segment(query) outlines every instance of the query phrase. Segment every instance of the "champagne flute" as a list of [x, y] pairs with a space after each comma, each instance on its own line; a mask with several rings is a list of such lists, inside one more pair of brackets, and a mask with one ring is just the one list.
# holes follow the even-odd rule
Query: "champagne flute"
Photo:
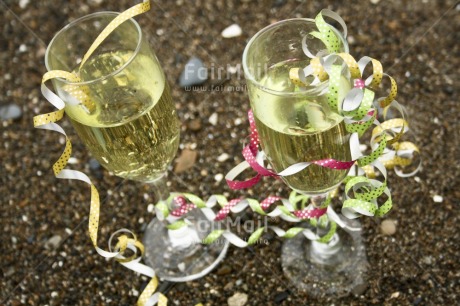
[[[308, 86], [303, 90], [298, 90], [289, 77], [291, 68], [304, 68], [311, 62], [302, 49], [302, 39], [307, 36], [306, 43], [314, 55], [326, 48], [322, 42], [307, 34], [317, 30], [314, 20], [297, 18], [277, 22], [259, 31], [248, 43], [243, 53], [243, 66], [251, 104], [261, 144], [269, 163], [276, 172], [280, 172], [293, 164], [330, 158], [342, 161], [350, 161], [349, 135], [346, 130], [343, 116], [339, 115], [338, 110], [330, 108], [324, 93], [328, 86], [328, 81]], [[282, 264], [285, 275], [298, 289], [307, 290], [310, 295], [346, 293], [362, 283], [362, 272], [366, 264], [365, 252], [358, 233], [338, 231], [327, 244], [312, 240], [301, 234], [284, 242], [282, 253]], [[320, 207], [326, 200], [330, 192], [338, 187], [347, 175], [348, 171], [325, 168], [312, 163], [310, 166], [298, 173], [280, 178], [293, 190], [310, 197], [314, 207]], [[350, 81], [343, 75], [339, 83], [339, 102], [351, 88]], [[325, 216], [317, 225], [316, 232], [320, 235], [325, 234], [331, 224]], [[339, 32], [334, 29], [341, 42], [341, 52], [348, 52], [348, 45]]]
[[[66, 103], [65, 111], [80, 138], [91, 153], [103, 167], [120, 177], [151, 184], [158, 200], [165, 201], [170, 197], [166, 182], [166, 172], [177, 151], [179, 143], [180, 125], [167, 81], [158, 60], [148, 44], [137, 22], [131, 19], [121, 24], [109, 35], [84, 64], [80, 67], [81, 57], [98, 35], [118, 14], [110, 12], [102, 12], [89, 15], [76, 20], [57, 33], [47, 48], [45, 61], [48, 70], [62, 70], [75, 72], [82, 82], [75, 83], [61, 79], [52, 80], [57, 93]], [[199, 243], [210, 231], [210, 223], [201, 212], [197, 211], [192, 214], [196, 221], [180, 232], [180, 237], [166, 228], [167, 222], [154, 218], [147, 228], [144, 236], [145, 252], [145, 260], [155, 271], [159, 277], [172, 281], [187, 281], [201, 277], [214, 268], [224, 257], [229, 243], [217, 243], [207, 246]]]

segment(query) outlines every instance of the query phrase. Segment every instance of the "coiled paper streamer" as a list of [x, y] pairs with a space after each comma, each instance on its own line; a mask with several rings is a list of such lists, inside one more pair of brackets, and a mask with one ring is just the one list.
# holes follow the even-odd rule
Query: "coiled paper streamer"
[[[152, 278], [140, 296], [137, 303], [140, 306], [157, 304], [162, 306], [167, 304], [167, 300], [165, 296], [160, 293], [154, 293], [158, 285], [158, 281], [153, 270], [144, 264], [140, 263], [144, 250], [142, 243], [138, 241], [133, 233], [127, 230], [120, 230], [114, 233], [109, 240], [109, 251], [104, 250], [98, 246], [97, 241], [99, 222], [100, 206], [99, 195], [96, 187], [84, 173], [77, 171], [68, 169], [64, 169], [71, 155], [71, 143], [64, 131], [56, 122], [62, 118], [64, 113], [65, 103], [53, 92], [46, 86], [46, 82], [54, 78], [62, 78], [74, 83], [81, 82], [78, 76], [69, 72], [56, 70], [47, 72], [42, 79], [41, 91], [44, 97], [59, 110], [46, 114], [39, 115], [34, 117], [34, 126], [38, 128], [50, 130], [58, 132], [64, 135], [66, 139], [66, 145], [64, 151], [59, 158], [53, 165], [53, 170], [56, 177], [63, 179], [74, 179], [82, 181], [90, 185], [91, 189], [91, 202], [88, 231], [92, 242], [98, 254], [106, 258], [113, 258], [126, 267], [134, 271], [145, 275]], [[141, 3], [134, 6], [120, 14], [110, 22], [93, 43], [83, 58], [80, 68], [100, 44], [116, 27], [128, 19], [145, 12], [150, 9], [150, 0], [145, 0]], [[72, 96], [69, 103], [79, 103], [89, 111], [94, 107], [87, 91], [84, 86], [67, 85], [66, 91]], [[125, 233], [118, 237], [118, 241], [113, 252], [111, 244], [112, 238], [121, 233]], [[128, 258], [123, 255], [126, 249], [130, 249], [135, 254]]]
[[[172, 193], [170, 197], [165, 201], [159, 202], [156, 206], [157, 211], [171, 223], [169, 229], [177, 229], [188, 226], [189, 222], [185, 217], [188, 212], [193, 209], [200, 209], [209, 221], [217, 221], [222, 220], [228, 216], [230, 212], [235, 213], [241, 212], [248, 208], [261, 215], [272, 218], [279, 217], [287, 222], [298, 223], [309, 218], [311, 224], [316, 225], [316, 219], [326, 215], [327, 219], [321, 218], [321, 222], [324, 228], [329, 222], [329, 231], [321, 237], [311, 230], [301, 227], [293, 227], [286, 231], [276, 226], [259, 227], [245, 240], [239, 237], [227, 229], [218, 229], [214, 230], [203, 239], [202, 243], [206, 244], [210, 244], [220, 237], [224, 238], [237, 247], [243, 248], [255, 244], [260, 238], [265, 231], [272, 230], [278, 237], [287, 238], [291, 238], [301, 233], [309, 239], [321, 242], [328, 242], [335, 232], [337, 224], [352, 231], [359, 231], [360, 229], [347, 226], [329, 206], [330, 198], [326, 201], [326, 205], [319, 208], [315, 207], [311, 204], [305, 208], [299, 207], [300, 203], [307, 203], [308, 197], [304, 195], [297, 195], [296, 192], [291, 192], [289, 199], [273, 196], [268, 197], [261, 202], [250, 198], [229, 200], [222, 195], [212, 195], [206, 202], [195, 195], [188, 193]], [[281, 202], [272, 211], [266, 212], [275, 202]], [[178, 208], [171, 212], [166, 207], [179, 206]], [[220, 206], [220, 208], [216, 215], [213, 208]], [[171, 205], [173, 200], [176, 205]]]
[[[414, 144], [408, 142], [398, 143], [403, 134], [408, 131], [408, 125], [404, 118], [404, 112], [401, 106], [395, 100], [397, 93], [397, 86], [395, 80], [390, 76], [384, 73], [381, 63], [377, 60], [369, 57], [364, 57], [357, 62], [349, 53], [339, 53], [339, 39], [329, 25], [325, 22], [323, 15], [335, 19], [342, 27], [345, 38], [347, 31], [346, 26], [341, 18], [334, 12], [324, 9], [315, 19], [318, 30], [309, 34], [321, 40], [327, 48], [327, 52], [322, 51], [314, 56], [308, 48], [306, 41], [307, 35], [302, 41], [302, 48], [305, 54], [311, 58], [311, 64], [304, 68], [292, 68], [289, 75], [292, 82], [301, 89], [305, 86], [314, 85], [329, 79], [329, 86], [325, 93], [330, 108], [335, 110], [344, 117], [348, 133], [353, 133], [350, 139], [351, 161], [340, 161], [333, 159], [303, 162], [292, 165], [278, 174], [264, 165], [265, 153], [258, 148], [259, 140], [252, 112], [248, 112], [251, 131], [251, 141], [243, 150], [245, 160], [227, 174], [226, 180], [230, 188], [235, 189], [248, 188], [259, 182], [262, 176], [278, 177], [291, 175], [299, 172], [312, 164], [333, 169], [350, 169], [356, 164], [356, 169], [349, 173], [350, 177], [346, 178], [345, 199], [341, 212], [348, 218], [355, 218], [360, 215], [375, 216], [384, 216], [391, 208], [392, 204], [391, 195], [387, 185], [387, 173], [385, 167], [406, 166], [412, 163], [413, 154], [420, 152]], [[395, 108], [400, 114], [402, 118], [391, 119], [380, 123], [377, 119], [378, 108], [374, 108], [374, 90], [378, 89], [384, 76], [390, 80], [390, 92], [387, 96], [376, 99], [385, 116], [390, 107]], [[344, 66], [348, 68], [347, 72], [355, 87], [348, 92], [343, 101], [338, 101], [339, 82]], [[365, 157], [359, 150], [359, 139], [374, 123], [376, 126], [372, 133], [371, 143], [372, 153]], [[258, 174], [254, 177], [245, 181], [234, 180], [238, 175], [250, 167]], [[370, 62], [372, 66], [372, 75], [363, 80], [364, 71]], [[383, 182], [374, 179], [376, 174], [374, 169], [378, 169], [384, 178]], [[385, 201], [382, 205], [378, 205], [377, 199], [383, 195], [387, 196]], [[413, 175], [419, 168], [407, 175], [398, 170], [397, 174], [403, 176]], [[309, 75], [315, 79], [310, 83], [306, 82]], [[393, 145], [393, 150], [389, 149], [386, 145]], [[405, 152], [404, 157], [397, 153]], [[336, 63], [342, 61], [342, 66]]]

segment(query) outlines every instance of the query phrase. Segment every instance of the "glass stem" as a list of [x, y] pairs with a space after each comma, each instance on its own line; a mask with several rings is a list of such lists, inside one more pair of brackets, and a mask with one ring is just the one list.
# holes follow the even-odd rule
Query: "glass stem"
[[[186, 226], [175, 230], [167, 230], [168, 234], [167, 234], [170, 244], [173, 248], [180, 249], [186, 249], [190, 248], [193, 244], [199, 241], [198, 234], [194, 226]], [[167, 201], [170, 196], [169, 188], [167, 186], [167, 178], [166, 173], [156, 180], [149, 182], [153, 187], [154, 193], [157, 201], [162, 201], [166, 202], [170, 212], [180, 207], [173, 201], [167, 204]], [[161, 221], [166, 228], [170, 223], [165, 219]]]
[[[310, 255], [312, 259], [316, 262], [320, 264], [332, 264], [333, 260], [333, 256], [341, 250], [342, 246], [342, 242], [339, 235], [335, 233], [328, 243], [324, 243], [316, 241], [311, 241], [312, 246], [310, 249]], [[328, 196], [328, 192], [323, 194], [315, 195], [311, 196], [311, 201], [314, 207], [319, 208], [326, 200]], [[325, 235], [328, 231], [329, 222], [327, 222], [325, 226], [322, 226], [320, 221], [318, 217], [316, 228], [317, 226], [317, 235], [321, 236]]]
[[[162, 201], [166, 202], [170, 195], [169, 189], [167, 185], [167, 177], [166, 173], [160, 177], [153, 181], [149, 182], [153, 187], [153, 191], [157, 202]], [[172, 201], [172, 203], [168, 203], [168, 207], [170, 211], [171, 211], [177, 208], [177, 204], [176, 206]]]
[[166, 174], [163, 174], [162, 176], [151, 182], [151, 183], [154, 188], [154, 192], [157, 201], [166, 201], [168, 198], [170, 194], [167, 185]]
[[[322, 194], [317, 194], [310, 196], [311, 201], [312, 205], [316, 208], [320, 208], [327, 199], [329, 193], [324, 193]], [[325, 226], [321, 226], [320, 220], [321, 219], [317, 218], [317, 222], [316, 229], [318, 235], [321, 236], [325, 235], [327, 232], [327, 227], [329, 222], [326, 223]]]

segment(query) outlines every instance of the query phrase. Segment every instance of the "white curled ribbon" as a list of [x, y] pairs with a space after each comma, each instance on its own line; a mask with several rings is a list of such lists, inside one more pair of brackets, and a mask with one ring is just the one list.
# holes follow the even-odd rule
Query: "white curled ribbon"
[[347, 27], [343, 19], [336, 13], [328, 9], [324, 9], [315, 17], [315, 22], [318, 28], [318, 31], [315, 31], [304, 36], [302, 40], [302, 50], [308, 57], [313, 58], [319, 56], [319, 53], [315, 55], [310, 51], [308, 47], [307, 40], [308, 36], [311, 35], [319, 39], [326, 45], [327, 51], [331, 53], [339, 51], [339, 39], [332, 26], [325, 22], [323, 16], [328, 17], [338, 22], [342, 28], [342, 35], [345, 40], [347, 36]]
[[[34, 126], [37, 128], [55, 131], [65, 136], [66, 140], [66, 145], [64, 151], [56, 163], [53, 164], [53, 169], [55, 176], [61, 179], [70, 179], [83, 181], [91, 186], [91, 203], [89, 221], [89, 234], [93, 245], [98, 254], [106, 258], [114, 258], [127, 268], [150, 277], [151, 279], [140, 296], [137, 303], [140, 306], [150, 306], [157, 303], [162, 306], [166, 305], [167, 301], [166, 297], [160, 293], [154, 293], [158, 285], [158, 281], [153, 270], [149, 267], [140, 263], [141, 256], [135, 257], [139, 252], [143, 254], [143, 245], [135, 237], [133, 233], [125, 229], [115, 232], [110, 239], [110, 243], [115, 235], [122, 233], [126, 233], [131, 234], [133, 238], [128, 238], [125, 234], [119, 237], [118, 250], [113, 252], [109, 243], [109, 251], [103, 250], [97, 246], [97, 237], [99, 222], [100, 206], [99, 195], [95, 186], [85, 174], [76, 170], [64, 169], [71, 155], [71, 143], [63, 129], [55, 122], [61, 119], [64, 114], [65, 102], [57, 95], [46, 86], [46, 82], [54, 78], [62, 78], [74, 83], [80, 82], [78, 75], [65, 71], [54, 70], [46, 73], [42, 79], [41, 90], [44, 97], [59, 110], [46, 114], [39, 115], [34, 117]], [[81, 65], [87, 60], [94, 51], [111, 32], [122, 23], [130, 18], [150, 10], [150, 0], [143, 0], [143, 2], [134, 6], [120, 14], [102, 31], [85, 55]], [[89, 112], [94, 105], [85, 88], [74, 85], [68, 85], [66, 89], [62, 92], [69, 104], [79, 104]], [[129, 258], [125, 258], [123, 253], [127, 248], [134, 252], [134, 257]]]
[[[239, 213], [249, 208], [261, 215], [272, 218], [279, 217], [287, 222], [298, 223], [305, 220], [297, 217], [292, 213], [296, 210], [296, 205], [288, 199], [277, 197], [269, 197], [260, 203], [257, 200], [249, 198], [245, 199], [236, 199], [229, 201], [222, 195], [213, 195], [205, 202], [197, 196], [187, 193], [172, 193], [170, 197], [165, 204], [172, 206], [170, 202], [179, 197], [182, 197], [194, 204], [194, 209], [200, 209], [210, 222], [215, 222], [223, 210], [225, 211], [224, 218], [230, 213]], [[285, 231], [275, 226], [267, 226], [261, 227], [254, 231], [247, 240], [239, 237], [226, 228], [221, 228], [213, 230], [202, 242], [206, 244], [212, 243], [221, 236], [232, 244], [240, 248], [244, 248], [257, 242], [260, 238], [262, 234], [268, 230], [273, 230], [278, 237], [291, 238], [300, 233], [309, 239], [324, 242], [328, 241], [335, 231], [335, 225], [333, 225], [329, 233], [324, 236], [319, 236], [310, 229], [301, 227], [294, 227]], [[358, 231], [362, 228], [350, 226], [339, 217], [329, 205], [325, 212], [329, 220], [343, 228], [352, 231]], [[187, 220], [186, 213], [184, 210], [184, 215], [178, 216], [174, 216], [168, 215], [168, 221], [173, 222], [174, 226], [174, 230], [179, 230], [192, 222]], [[282, 205], [278, 205], [270, 212], [263, 211], [277, 201], [281, 201]], [[311, 204], [304, 209], [310, 211], [316, 208]], [[213, 208], [221, 206], [221, 209], [217, 215]]]

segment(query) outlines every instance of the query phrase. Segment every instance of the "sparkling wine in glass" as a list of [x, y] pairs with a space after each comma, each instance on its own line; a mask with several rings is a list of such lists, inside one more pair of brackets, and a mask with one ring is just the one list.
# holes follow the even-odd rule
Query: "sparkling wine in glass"
[[[65, 111], [80, 138], [91, 153], [107, 170], [122, 178], [139, 181], [151, 184], [158, 200], [165, 200], [170, 196], [166, 184], [166, 172], [177, 151], [179, 144], [180, 125], [169, 87], [163, 71], [154, 53], [149, 46], [137, 22], [131, 19], [118, 26], [96, 50], [83, 65], [80, 65], [81, 57], [108, 23], [116, 17], [118, 13], [102, 12], [83, 17], [73, 22], [57, 33], [47, 48], [45, 61], [48, 70], [62, 70], [74, 72], [82, 82], [74, 83], [61, 79], [52, 80], [58, 94], [66, 103]], [[203, 245], [199, 242], [206, 237], [212, 227], [202, 213], [194, 211], [192, 218], [195, 222], [179, 233], [166, 229], [167, 222], [154, 218], [147, 228], [144, 236], [145, 260], [155, 271], [159, 277], [172, 281], [187, 281], [203, 276], [216, 266], [223, 259], [229, 243], [215, 243], [209, 246]]]
[[[261, 144], [269, 163], [277, 173], [294, 164], [331, 158], [341, 161], [351, 161], [351, 155], [349, 141], [350, 136], [346, 130], [344, 120], [337, 109], [332, 109], [327, 102], [325, 91], [328, 87], [327, 81], [299, 90], [289, 78], [291, 68], [305, 68], [310, 60], [302, 50], [302, 39], [306, 36], [308, 48], [314, 55], [326, 48], [319, 39], [307, 35], [317, 29], [313, 19], [290, 19], [273, 24], [259, 31], [249, 42], [243, 54], [243, 65], [251, 104]], [[307, 291], [311, 295], [348, 293], [363, 282], [361, 267], [367, 263], [363, 246], [359, 234], [342, 231], [338, 231], [328, 243], [311, 241], [301, 234], [284, 242], [282, 254], [282, 264], [286, 277], [298, 288]], [[289, 187], [298, 192], [310, 196], [314, 206], [319, 207], [326, 199], [329, 193], [340, 185], [347, 175], [347, 170], [330, 169], [313, 164], [301, 171], [281, 178]], [[339, 102], [351, 88], [350, 81], [343, 75], [339, 82]], [[336, 31], [341, 40], [341, 52], [348, 52], [348, 45], [341, 35]], [[328, 225], [320, 226], [321, 222], [317, 222], [318, 226], [315, 230], [320, 235], [325, 234]]]

